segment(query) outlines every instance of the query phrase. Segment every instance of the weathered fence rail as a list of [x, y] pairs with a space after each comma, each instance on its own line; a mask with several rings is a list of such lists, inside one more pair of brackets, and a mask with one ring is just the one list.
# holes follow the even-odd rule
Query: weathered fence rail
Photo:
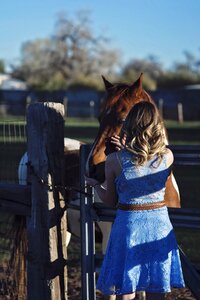
[[26, 185], [22, 185], [10, 183], [0, 183], [0, 210], [3, 211], [12, 213], [18, 215], [27, 216], [31, 216], [31, 186]]
[[168, 147], [173, 151], [174, 155], [174, 165], [177, 166], [183, 165], [190, 166], [200, 166], [200, 146], [182, 145], [173, 145]]
[[[174, 228], [183, 228], [200, 229], [200, 209], [194, 209], [174, 208], [168, 208], [170, 219], [173, 224]], [[116, 210], [113, 209], [108, 207], [105, 207], [105, 204], [101, 203], [94, 203], [92, 207], [91, 213], [92, 215], [93, 220], [98, 222], [101, 221], [105, 221], [112, 222], [116, 214]]]

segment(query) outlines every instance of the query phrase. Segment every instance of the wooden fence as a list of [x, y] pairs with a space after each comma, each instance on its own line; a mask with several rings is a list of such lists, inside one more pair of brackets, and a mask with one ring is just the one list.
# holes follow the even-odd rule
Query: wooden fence
[[[66, 206], [64, 201], [63, 192], [64, 185], [62, 176], [63, 172], [64, 137], [63, 132], [63, 106], [60, 104], [38, 103], [29, 106], [27, 117], [28, 147], [29, 166], [31, 183], [30, 186], [0, 183], [0, 210], [27, 217], [28, 245], [28, 299], [53, 299], [51, 300], [67, 299], [67, 284], [66, 261], [67, 258], [65, 240], [66, 229]], [[80, 207], [70, 204], [75, 209], [80, 209], [81, 213], [81, 240], [82, 300], [96, 300], [95, 281], [95, 222], [102, 221], [113, 221], [115, 214], [115, 210], [106, 208], [103, 204], [94, 203], [93, 190], [89, 187], [85, 185], [84, 176], [86, 159], [91, 148], [91, 145], [81, 145], [80, 188], [92, 196], [85, 196], [82, 192], [80, 198]], [[170, 218], [175, 227], [200, 229], [200, 209], [169, 209]], [[200, 166], [200, 147], [181, 146], [171, 147], [175, 154], [175, 165], [191, 165]], [[200, 277], [198, 273], [181, 250], [181, 256], [186, 283], [196, 297], [200, 300]]]
[[[27, 222], [28, 251], [27, 256], [27, 297], [29, 300], [42, 299], [60, 300], [67, 299], [67, 272], [66, 265], [67, 259], [66, 236], [66, 207], [64, 199], [63, 183], [64, 149], [64, 109], [62, 104], [58, 103], [37, 103], [29, 106], [27, 114], [27, 135], [28, 139], [27, 143], [28, 149], [30, 186], [0, 183], [0, 209], [18, 215], [27, 216]], [[18, 299], [26, 300], [26, 296], [18, 295]]]

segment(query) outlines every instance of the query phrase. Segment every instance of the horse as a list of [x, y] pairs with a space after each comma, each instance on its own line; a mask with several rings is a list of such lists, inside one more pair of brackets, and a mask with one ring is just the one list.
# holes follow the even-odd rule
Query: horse
[[[115, 135], [120, 135], [121, 130], [127, 115], [132, 107], [137, 103], [141, 101], [148, 101], [156, 105], [152, 97], [142, 88], [142, 80], [143, 76], [142, 72], [138, 79], [134, 83], [130, 84], [123, 83], [113, 84], [107, 80], [104, 76], [102, 76], [105, 87], [106, 95], [100, 118], [100, 124], [99, 129], [86, 163], [86, 172], [87, 176], [97, 179], [101, 183], [106, 185], [105, 180], [105, 161], [108, 154], [117, 150], [114, 145], [110, 143], [110, 138]], [[179, 190], [174, 177], [171, 172], [166, 184], [165, 195], [164, 199], [168, 207], [180, 207], [180, 197]], [[100, 222], [99, 225], [103, 232], [102, 252], [105, 253], [109, 237], [112, 224], [108, 222]], [[145, 299], [145, 292], [138, 293], [139, 299]], [[114, 300], [116, 296], [105, 296], [104, 299], [110, 300]], [[168, 143], [166, 128], [165, 129], [166, 145]], [[101, 201], [95, 193], [95, 200]]]
[[[105, 179], [105, 174], [104, 170], [106, 157], [109, 153], [116, 151], [114, 146], [109, 142], [110, 138], [115, 135], [119, 135], [122, 128], [124, 122], [131, 108], [137, 103], [141, 101], [148, 101], [156, 105], [154, 101], [150, 95], [143, 89], [142, 84], [143, 72], [139, 77], [134, 83], [130, 84], [123, 83], [113, 84], [108, 81], [104, 76], [102, 76], [104, 83], [106, 92], [106, 96], [102, 110], [100, 118], [100, 124], [98, 132], [87, 160], [87, 166], [86, 171], [89, 176], [96, 179], [100, 182], [103, 183]], [[172, 172], [168, 179], [166, 184], [165, 199], [166, 205], [169, 207], [180, 207], [180, 197], [179, 190]], [[165, 130], [166, 144], [168, 144], [167, 134], [166, 127]]]
[[[109, 153], [115, 151], [115, 147], [109, 143], [109, 138], [115, 135], [119, 135], [125, 119], [133, 105], [143, 100], [152, 102], [156, 105], [152, 98], [142, 87], [142, 79], [143, 75], [142, 72], [140, 76], [133, 84], [129, 85], [124, 83], [114, 84], [110, 83], [103, 75], [102, 77], [104, 82], [106, 93], [105, 99], [99, 119], [100, 123], [98, 132], [93, 144], [92, 149], [88, 157], [86, 164], [86, 172], [91, 177], [95, 178], [102, 183], [105, 181], [105, 174], [104, 169], [106, 157]], [[66, 185], [79, 186], [79, 151], [81, 143], [78, 141], [67, 139], [65, 138], [65, 181]], [[168, 207], [180, 207], [180, 194], [173, 174], [171, 174], [166, 183], [165, 200]], [[80, 236], [80, 227], [79, 222], [80, 216], [79, 212], [69, 208], [68, 211], [68, 218], [69, 228], [68, 237], [70, 237], [70, 232], [74, 233], [76, 236]], [[99, 222], [98, 225], [102, 234], [101, 238], [98, 230], [95, 231], [100, 241], [102, 239], [102, 253], [105, 254], [106, 249], [112, 224], [108, 222]], [[75, 199], [74, 203], [79, 204], [78, 194], [69, 194], [67, 198], [72, 200]], [[101, 202], [97, 194], [95, 192], [95, 202]], [[166, 144], [168, 143], [166, 130], [165, 128]]]
[[[152, 97], [142, 88], [142, 81], [143, 75], [142, 72], [138, 79], [132, 84], [121, 83], [113, 84], [107, 80], [103, 75], [102, 77], [104, 82], [106, 94], [100, 117], [100, 126], [88, 157], [86, 165], [86, 174], [90, 177], [97, 179], [99, 182], [104, 183], [105, 179], [105, 171], [104, 173], [105, 162], [107, 155], [115, 150], [115, 146], [109, 142], [110, 138], [115, 135], [119, 135], [126, 117], [133, 106], [140, 101], [148, 101], [156, 105]], [[166, 183], [165, 197], [164, 199], [168, 207], [180, 207], [180, 193], [172, 172]], [[103, 232], [103, 248], [102, 252], [105, 253], [110, 232], [111, 227], [111, 223], [100, 222], [99, 225]], [[98, 196], [95, 192], [95, 200], [101, 202], [101, 199], [98, 199]], [[168, 144], [166, 128], [165, 130], [166, 144]]]

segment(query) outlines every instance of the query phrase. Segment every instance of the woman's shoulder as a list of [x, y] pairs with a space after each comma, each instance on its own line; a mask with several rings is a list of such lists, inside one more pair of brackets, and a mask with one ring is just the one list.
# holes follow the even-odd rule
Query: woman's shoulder
[[116, 159], [116, 152], [112, 152], [114, 153], [111, 153], [107, 156], [106, 161], [111, 162]]
[[174, 160], [174, 156], [172, 152], [169, 148], [166, 148], [166, 154], [165, 152], [166, 159], [166, 163], [167, 167], [169, 167], [173, 164]]
[[121, 161], [121, 152], [122, 150], [116, 152], [114, 152], [108, 155], [106, 161], [106, 167], [112, 170], [117, 176], [121, 171], [122, 166]]
[[119, 151], [118, 151], [111, 153], [107, 156], [106, 161], [108, 164], [112, 164], [113, 162], [115, 165], [116, 161], [118, 161], [120, 159], [122, 150], [121, 150]]

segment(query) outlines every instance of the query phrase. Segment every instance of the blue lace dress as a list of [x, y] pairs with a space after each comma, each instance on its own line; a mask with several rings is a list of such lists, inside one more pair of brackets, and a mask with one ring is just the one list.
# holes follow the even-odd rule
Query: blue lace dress
[[[127, 211], [118, 209], [114, 223], [112, 228], [106, 253], [98, 280], [97, 285], [97, 289], [101, 290], [105, 295], [118, 294], [127, 294], [136, 291], [145, 291], [155, 293], [161, 293], [170, 292], [171, 287], [181, 288], [185, 286], [181, 266], [178, 248], [176, 240], [166, 207], [149, 210]], [[165, 155], [159, 166], [156, 158], [149, 161], [143, 166], [135, 166], [131, 161], [132, 154], [126, 150], [118, 152], [122, 166], [122, 172], [116, 179], [116, 186], [119, 203], [128, 204], [154, 203], [164, 199], [165, 184], [170, 172], [166, 165], [166, 159]]]

